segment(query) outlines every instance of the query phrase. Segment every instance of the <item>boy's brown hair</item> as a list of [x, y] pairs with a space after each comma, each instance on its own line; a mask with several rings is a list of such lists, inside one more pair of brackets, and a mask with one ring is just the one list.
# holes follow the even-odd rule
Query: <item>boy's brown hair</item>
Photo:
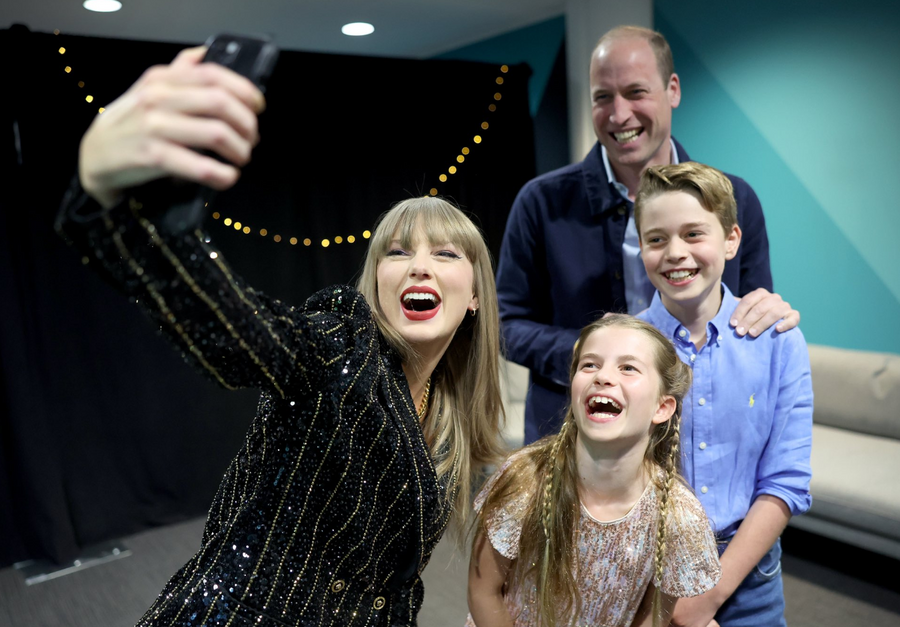
[[717, 216], [727, 237], [737, 223], [737, 210], [732, 183], [721, 171], [703, 164], [694, 162], [686, 162], [670, 165], [649, 167], [643, 172], [634, 203], [634, 217], [639, 237], [641, 232], [641, 215], [645, 204], [661, 194], [673, 192], [687, 192], [698, 196], [702, 206]]

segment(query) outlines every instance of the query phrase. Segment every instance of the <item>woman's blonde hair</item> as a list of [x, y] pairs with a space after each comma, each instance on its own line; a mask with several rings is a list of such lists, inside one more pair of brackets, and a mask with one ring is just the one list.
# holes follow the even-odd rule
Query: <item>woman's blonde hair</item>
[[439, 479], [447, 479], [454, 499], [455, 523], [459, 538], [471, 514], [471, 494], [475, 477], [481, 476], [484, 465], [496, 462], [504, 453], [500, 433], [505, 416], [501, 398], [499, 375], [500, 338], [498, 304], [490, 255], [481, 232], [463, 212], [445, 200], [432, 197], [421, 197], [400, 202], [382, 216], [372, 236], [357, 287], [370, 305], [379, 328], [390, 344], [399, 352], [405, 364], [414, 362], [418, 357], [412, 348], [387, 320], [378, 299], [377, 268], [395, 238], [404, 247], [411, 246], [419, 227], [431, 245], [451, 243], [458, 246], [474, 268], [474, 291], [480, 305], [474, 316], [466, 315], [432, 376], [429, 409], [424, 421], [423, 429], [435, 463]]
[[[580, 613], [581, 601], [574, 572], [576, 532], [580, 511], [575, 446], [577, 430], [571, 401], [559, 433], [546, 437], [526, 448], [526, 454], [516, 457], [494, 486], [481, 511], [481, 525], [522, 489], [532, 494], [524, 516], [518, 556], [511, 569], [510, 584], [520, 588], [530, 581], [536, 585], [541, 625], [547, 627], [570, 624]], [[590, 335], [603, 328], [618, 327], [643, 332], [654, 345], [654, 364], [660, 379], [660, 398], [671, 395], [676, 401], [675, 412], [669, 420], [653, 428], [644, 461], [657, 490], [659, 509], [654, 567], [654, 625], [661, 617], [660, 591], [666, 544], [666, 521], [669, 510], [669, 495], [674, 482], [679, 480], [679, 442], [682, 401], [691, 384], [692, 371], [679, 359], [672, 344], [652, 325], [627, 315], [613, 314], [591, 323], [582, 330], [574, 348], [570, 371], [570, 382], [576, 374], [583, 346]], [[661, 479], [656, 467], [665, 470]]]

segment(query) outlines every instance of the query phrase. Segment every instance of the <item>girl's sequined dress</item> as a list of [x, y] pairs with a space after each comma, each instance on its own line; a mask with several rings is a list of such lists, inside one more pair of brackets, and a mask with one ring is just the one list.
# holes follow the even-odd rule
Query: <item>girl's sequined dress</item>
[[437, 477], [398, 357], [380, 334], [364, 299], [351, 287], [334, 287], [317, 293], [300, 308], [289, 307], [247, 287], [231, 271], [202, 230], [168, 235], [146, 218], [141, 205], [132, 199], [106, 213], [76, 188], [66, 198], [56, 227], [99, 272], [142, 305], [193, 365], [225, 388], [258, 387], [263, 391], [244, 445], [226, 471], [210, 510], [200, 550], [170, 581], [139, 623], [140, 627], [185, 625], [230, 627], [415, 625], [424, 593], [420, 575], [449, 520], [455, 485]]
[[[584, 506], [580, 505], [576, 533], [577, 539], [574, 568], [581, 598], [581, 613], [573, 624], [579, 626], [627, 627], [632, 624], [653, 576], [659, 502], [655, 485], [651, 481], [630, 512], [618, 520], [604, 522], [594, 519]], [[713, 589], [721, 576], [715, 538], [701, 504], [686, 485], [676, 482], [670, 495], [670, 515], [667, 520], [667, 537], [661, 591], [675, 598], [693, 597]], [[533, 492], [523, 491], [515, 494], [486, 521], [487, 535], [494, 549], [511, 561], [518, 556], [522, 522]], [[538, 627], [540, 623], [536, 585], [514, 586], [505, 594], [505, 603], [516, 627]], [[479, 512], [496, 482], [511, 464], [508, 460], [486, 484], [476, 499], [475, 506]], [[465, 627], [476, 627], [469, 614]], [[520, 452], [512, 456], [527, 454]]]

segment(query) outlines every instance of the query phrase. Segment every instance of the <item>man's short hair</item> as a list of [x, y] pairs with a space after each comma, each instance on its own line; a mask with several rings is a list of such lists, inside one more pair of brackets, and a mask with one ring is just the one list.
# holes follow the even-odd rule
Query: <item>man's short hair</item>
[[669, 80], [674, 72], [674, 63], [672, 54], [669, 44], [662, 34], [651, 29], [637, 26], [627, 25], [616, 27], [604, 34], [598, 41], [594, 48], [594, 54], [604, 44], [617, 39], [636, 38], [646, 40], [653, 51], [664, 86], [668, 84]]
[[634, 219], [639, 234], [643, 206], [652, 199], [664, 193], [677, 192], [685, 192], [697, 195], [703, 207], [717, 216], [727, 237], [737, 223], [737, 208], [731, 181], [719, 170], [697, 162], [684, 162], [678, 164], [648, 167], [642, 174], [640, 183], [634, 202]]

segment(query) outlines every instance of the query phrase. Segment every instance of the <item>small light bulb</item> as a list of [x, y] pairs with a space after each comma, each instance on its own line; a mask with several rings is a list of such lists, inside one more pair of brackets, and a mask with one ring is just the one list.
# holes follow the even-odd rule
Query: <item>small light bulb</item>
[[355, 22], [346, 24], [341, 29], [342, 33], [348, 36], [365, 36], [374, 32], [374, 27], [372, 24], [364, 22]]
[[83, 7], [88, 10], [96, 12], [114, 12], [119, 10], [122, 8], [122, 4], [117, 0], [85, 0], [83, 3]]

